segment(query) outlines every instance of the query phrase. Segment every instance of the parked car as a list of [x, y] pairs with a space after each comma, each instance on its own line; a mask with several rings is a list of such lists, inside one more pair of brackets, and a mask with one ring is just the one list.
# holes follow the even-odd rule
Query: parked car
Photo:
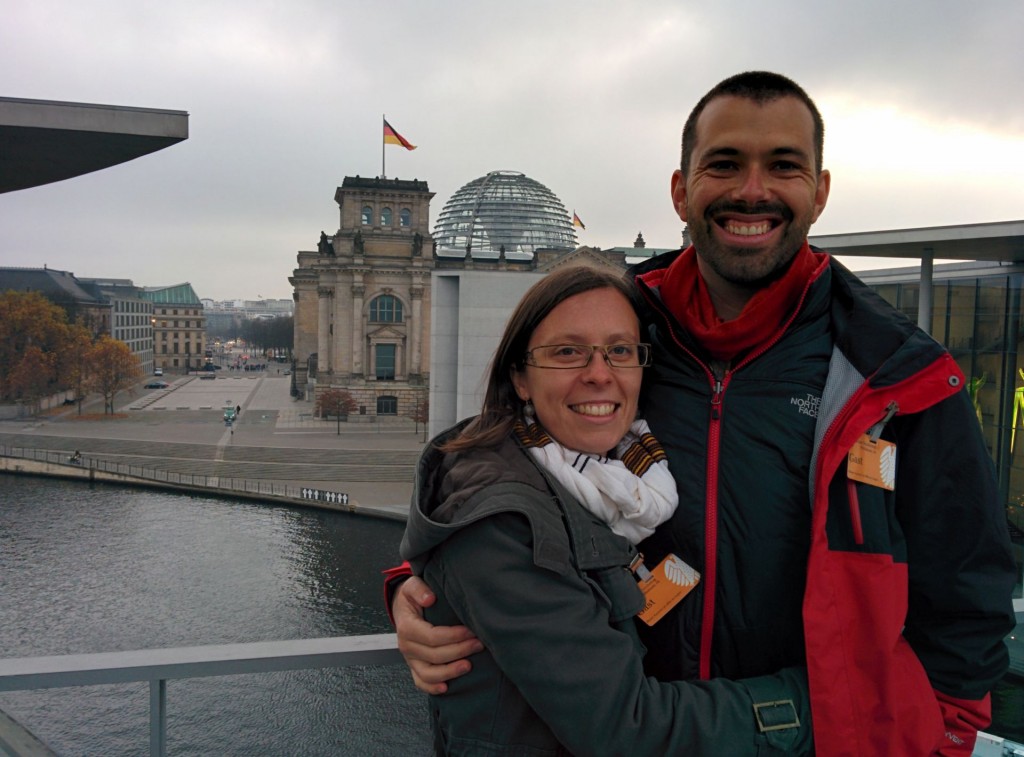
[[160, 368], [155, 368], [153, 374], [155, 376], [163, 376], [163, 370]]
[[204, 373], [200, 374], [199, 378], [205, 380], [211, 380], [216, 378], [215, 374], [211, 372], [212, 373]]
[[166, 388], [170, 385], [164, 381], [156, 380], [145, 384], [145, 388], [150, 389], [159, 389]]

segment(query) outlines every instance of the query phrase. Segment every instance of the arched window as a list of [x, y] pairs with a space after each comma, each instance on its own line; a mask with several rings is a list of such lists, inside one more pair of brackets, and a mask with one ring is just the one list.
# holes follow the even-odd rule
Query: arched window
[[411, 226], [411, 211], [407, 208], [401, 208], [399, 215], [399, 221], [400, 227], [407, 228]]
[[399, 323], [403, 321], [403, 309], [401, 301], [397, 298], [391, 295], [381, 295], [373, 300], [370, 304], [370, 322], [385, 323]]
[[381, 396], [377, 398], [377, 415], [397, 415], [397, 397], [393, 396]]
[[388, 207], [386, 207], [381, 210], [381, 227], [388, 227], [392, 225], [392, 210]]
[[361, 225], [372, 225], [373, 212], [372, 208], [369, 206], [363, 206], [361, 213]]

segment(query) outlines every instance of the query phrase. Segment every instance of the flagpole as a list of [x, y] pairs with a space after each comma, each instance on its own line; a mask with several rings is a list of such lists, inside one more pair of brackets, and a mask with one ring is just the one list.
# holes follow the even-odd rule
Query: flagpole
[[381, 177], [382, 179], [386, 178], [385, 162], [385, 158], [386, 150], [385, 152], [386, 144], [384, 138], [384, 125], [386, 122], [386, 114], [382, 114], [382, 126], [381, 130], [382, 148], [382, 172]]

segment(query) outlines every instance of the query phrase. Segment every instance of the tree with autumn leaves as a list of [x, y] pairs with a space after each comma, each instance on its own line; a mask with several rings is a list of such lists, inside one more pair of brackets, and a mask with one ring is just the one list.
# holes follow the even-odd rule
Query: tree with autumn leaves
[[113, 413], [113, 400], [116, 393], [131, 386], [142, 375], [138, 360], [124, 343], [106, 336], [94, 341], [90, 332], [82, 324], [68, 324], [66, 311], [36, 292], [19, 292], [12, 290], [0, 293], [0, 402], [24, 401], [37, 409], [42, 397], [72, 388], [79, 400], [90, 391], [99, 391], [104, 397], [106, 410]]
[[328, 388], [316, 395], [316, 414], [322, 418], [328, 418], [332, 415], [337, 416], [337, 434], [340, 434], [340, 424], [343, 416], [347, 418], [348, 414], [355, 412], [358, 406], [355, 400], [348, 391], [337, 388]]
[[20, 400], [36, 407], [41, 398], [62, 388], [59, 368], [64, 346], [71, 336], [71, 328], [64, 310], [46, 299], [40, 293], [10, 291], [0, 295], [0, 399], [7, 401]]
[[93, 345], [88, 357], [90, 373], [90, 387], [104, 397], [104, 412], [114, 414], [114, 399], [119, 392], [131, 388], [141, 377], [141, 367], [138, 359], [124, 342], [112, 338], [104, 334]]

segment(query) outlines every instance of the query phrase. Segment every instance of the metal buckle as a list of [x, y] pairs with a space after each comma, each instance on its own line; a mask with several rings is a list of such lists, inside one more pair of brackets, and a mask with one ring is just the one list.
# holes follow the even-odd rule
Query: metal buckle
[[780, 730], [799, 727], [800, 723], [794, 703], [791, 699], [787, 699], [752, 704], [759, 731], [763, 733]]

